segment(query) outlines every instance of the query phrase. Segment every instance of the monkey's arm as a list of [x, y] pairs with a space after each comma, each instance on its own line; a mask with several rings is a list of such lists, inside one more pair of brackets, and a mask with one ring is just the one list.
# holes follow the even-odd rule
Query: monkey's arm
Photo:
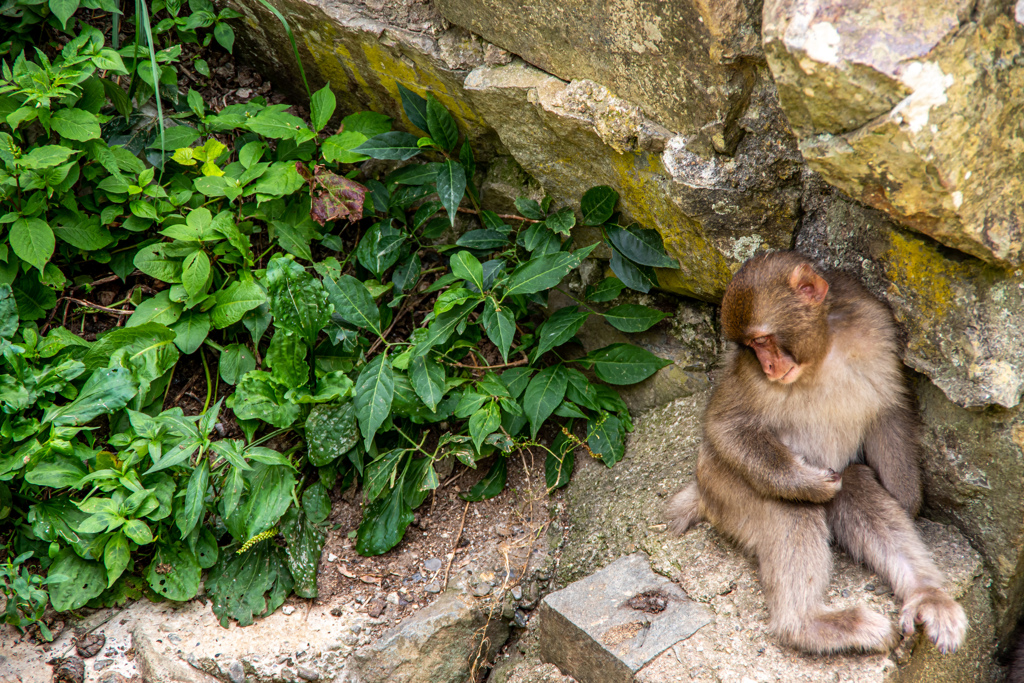
[[715, 421], [707, 423], [705, 436], [714, 454], [742, 476], [752, 488], [764, 497], [821, 503], [831, 500], [841, 488], [841, 476], [831, 470], [812, 467], [796, 456], [769, 431], [735, 421]]
[[901, 405], [883, 412], [867, 432], [864, 443], [864, 453], [866, 462], [877, 474], [882, 485], [912, 517], [918, 513], [922, 498], [920, 474], [920, 453], [918, 436], [919, 426], [914, 414], [909, 407]]

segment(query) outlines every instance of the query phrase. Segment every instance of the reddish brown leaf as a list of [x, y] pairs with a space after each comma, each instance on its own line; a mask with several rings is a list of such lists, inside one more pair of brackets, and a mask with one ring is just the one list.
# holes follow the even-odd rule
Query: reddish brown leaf
[[324, 166], [317, 165], [314, 169], [310, 184], [312, 202], [310, 216], [322, 226], [328, 221], [346, 220], [352, 222], [362, 218], [363, 205], [367, 188], [359, 183], [327, 170]]

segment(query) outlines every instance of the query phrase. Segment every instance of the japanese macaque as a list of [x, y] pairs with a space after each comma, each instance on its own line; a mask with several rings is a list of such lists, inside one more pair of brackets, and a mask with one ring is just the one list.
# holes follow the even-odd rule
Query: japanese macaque
[[786, 644], [812, 653], [852, 650], [884, 653], [899, 640], [891, 621], [863, 606], [831, 611], [822, 603], [832, 567], [831, 538], [885, 579], [903, 604], [899, 620], [903, 632], [910, 635], [918, 622], [941, 652], [956, 651], [968, 628], [964, 610], [943, 590], [943, 576], [933, 562], [912, 520], [921, 505], [917, 416], [907, 390], [898, 351], [895, 324], [890, 311], [855, 280], [840, 273], [819, 274], [808, 259], [791, 251], [754, 256], [738, 271], [725, 293], [721, 310], [723, 333], [730, 343], [720, 377], [706, 410], [695, 481], [671, 498], [667, 511], [671, 529], [679, 534], [704, 519], [756, 556], [768, 605], [771, 631]]

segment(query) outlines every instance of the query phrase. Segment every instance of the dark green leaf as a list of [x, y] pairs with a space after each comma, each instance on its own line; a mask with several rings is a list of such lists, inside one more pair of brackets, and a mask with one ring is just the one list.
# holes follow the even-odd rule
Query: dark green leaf
[[449, 339], [457, 326], [469, 316], [479, 303], [475, 298], [458, 305], [436, 317], [429, 327], [427, 339], [415, 345], [413, 352], [414, 357], [425, 355], [429, 350], [438, 344], [442, 344]]
[[407, 133], [394, 131], [381, 134], [369, 139], [357, 147], [353, 148], [353, 152], [378, 159], [395, 160], [406, 160], [420, 153], [421, 149], [417, 144], [418, 137]]
[[630, 344], [616, 343], [590, 353], [581, 360], [592, 365], [598, 378], [612, 385], [628, 385], [644, 380], [672, 362], [659, 357], [644, 349]]
[[363, 556], [376, 556], [388, 551], [400, 542], [406, 529], [413, 519], [412, 509], [405, 503], [401, 486], [396, 486], [389, 494], [375, 501], [364, 509], [362, 521], [357, 531], [356, 551]]
[[175, 324], [171, 328], [176, 334], [174, 342], [181, 352], [187, 355], [194, 353], [198, 350], [209, 333], [211, 326], [209, 314], [189, 311]]
[[531, 426], [533, 439], [535, 438], [541, 426], [563, 400], [568, 380], [566, 369], [559, 364], [544, 369], [537, 373], [530, 382], [525, 392], [522, 403]]
[[167, 599], [177, 601], [186, 601], [196, 596], [200, 584], [201, 568], [195, 555], [184, 542], [158, 544], [155, 555], [146, 572], [146, 578], [151, 588], [157, 593]]
[[324, 466], [338, 459], [358, 443], [359, 435], [357, 425], [355, 404], [350, 400], [339, 405], [329, 404], [321, 404], [314, 406], [305, 423], [308, 448], [308, 457], [313, 466]]
[[426, 100], [427, 131], [432, 139], [445, 151], [451, 151], [458, 142], [458, 129], [454, 119], [444, 106], [434, 98], [433, 94], [428, 93]]
[[588, 421], [588, 445], [593, 452], [601, 457], [606, 466], [610, 467], [622, 459], [625, 451], [623, 426], [619, 418], [606, 412], [602, 411], [599, 416]]
[[554, 287], [594, 249], [596, 244], [571, 253], [567, 252], [561, 252], [532, 259], [518, 267], [511, 275], [505, 295], [535, 293]]
[[586, 225], [595, 226], [603, 224], [611, 217], [619, 197], [618, 192], [607, 186], [595, 186], [585, 192], [581, 199], [582, 224]]
[[435, 411], [444, 394], [445, 388], [445, 368], [425, 355], [411, 359], [409, 367], [410, 380], [417, 395], [431, 411]]
[[421, 164], [414, 163], [397, 170], [387, 176], [386, 182], [390, 184], [417, 186], [434, 183], [441, 164], [432, 161], [431, 163]]
[[380, 354], [364, 366], [357, 380], [355, 397], [356, 413], [367, 450], [377, 430], [390, 413], [394, 390], [394, 379], [392, 365], [385, 352]]
[[311, 113], [311, 121], [312, 127], [315, 132], [320, 132], [327, 124], [333, 115], [336, 107], [336, 97], [331, 89], [329, 82], [321, 89], [314, 93], [310, 101]]
[[407, 89], [401, 83], [397, 83], [404, 110], [411, 123], [418, 128], [425, 132], [429, 132], [429, 128], [427, 110], [427, 100], [421, 96]]
[[325, 522], [330, 514], [332, 505], [328, 490], [322, 482], [317, 482], [306, 488], [302, 495], [302, 508], [308, 519], [314, 523], [319, 524]]
[[571, 368], [567, 368], [568, 378], [568, 384], [566, 394], [566, 398], [571, 401], [586, 408], [593, 410], [599, 410], [599, 406], [598, 395], [596, 390], [583, 373]]
[[456, 245], [472, 249], [489, 250], [507, 246], [509, 243], [508, 238], [503, 234], [494, 230], [484, 229], [480, 229], [467, 232], [457, 240]]
[[608, 310], [604, 314], [605, 320], [615, 328], [625, 332], [636, 333], [645, 331], [661, 320], [669, 316], [669, 314], [645, 306], [634, 304], [623, 304]]
[[521, 215], [529, 219], [536, 220], [544, 220], [545, 216], [538, 202], [532, 199], [524, 197], [517, 197], [514, 202], [516, 209]]
[[326, 538], [325, 532], [310, 520], [305, 513], [293, 507], [286, 514], [282, 520], [281, 533], [287, 543], [285, 550], [288, 568], [295, 581], [294, 591], [300, 598], [317, 598], [317, 572], [322, 551]]
[[658, 287], [657, 277], [652, 268], [635, 264], [623, 256], [617, 250], [613, 250], [611, 262], [611, 268], [613, 272], [624, 284], [632, 289], [645, 293], [649, 292], [652, 287]]
[[518, 398], [526, 388], [533, 370], [527, 367], [521, 367], [519, 368], [512, 368], [504, 371], [500, 377], [501, 381], [506, 385], [512, 398]]
[[515, 320], [508, 306], [498, 308], [493, 299], [488, 298], [485, 303], [484, 311], [481, 317], [481, 322], [488, 337], [501, 352], [504, 362], [508, 363], [508, 354], [516, 332]]
[[467, 492], [459, 495], [464, 500], [477, 502], [495, 497], [503, 491], [507, 478], [507, 460], [505, 456], [499, 455], [487, 475], [482, 479]]
[[457, 209], [465, 193], [466, 185], [466, 179], [465, 170], [460, 163], [448, 159], [441, 167], [438, 172], [436, 183], [437, 194], [448, 213], [450, 224], [454, 227]]
[[317, 334], [331, 318], [327, 295], [320, 281], [292, 260], [277, 256], [269, 262], [266, 274], [274, 322], [277, 327], [301, 335], [306, 341], [308, 347], [312, 348]]
[[366, 466], [366, 476], [363, 488], [367, 500], [371, 502], [377, 499], [383, 492], [391, 487], [393, 481], [402, 456], [406, 453], [406, 449], [398, 448], [387, 452]]
[[215, 296], [216, 304], [211, 312], [211, 321], [216, 328], [222, 329], [241, 320], [250, 311], [257, 308], [266, 302], [266, 295], [261, 286], [252, 281], [241, 280], [233, 283], [226, 288], [217, 292]]
[[475, 412], [469, 419], [469, 428], [470, 434], [477, 452], [479, 453], [485, 438], [499, 428], [501, 420], [501, 412], [497, 402], [492, 400], [486, 404], [483, 409]]
[[655, 267], [678, 268], [678, 263], [665, 254], [660, 244], [660, 236], [653, 230], [633, 231], [614, 225], [606, 225], [605, 227], [609, 240], [616, 250], [636, 264]]
[[607, 302], [617, 297], [625, 286], [623, 282], [617, 278], [609, 277], [604, 279], [596, 285], [592, 286], [588, 285], [586, 291], [586, 300], [592, 302]]
[[51, 422], [55, 425], [83, 425], [100, 415], [108, 414], [125, 407], [130, 399], [134, 397], [138, 390], [138, 384], [133, 377], [130, 370], [118, 366], [106, 369], [97, 369], [90, 376], [74, 401], [62, 406], [50, 406], [40, 420], [45, 424]]
[[240, 626], [251, 625], [254, 616], [267, 614], [277, 609], [291, 592], [294, 582], [284, 560], [282, 551], [271, 543], [263, 542], [243, 554], [223, 553], [217, 564], [210, 571], [204, 586], [212, 599], [212, 609], [226, 629], [231, 618], [235, 618]]
[[478, 291], [483, 291], [483, 273], [481, 264], [469, 251], [460, 251], [451, 258], [450, 264], [452, 271], [456, 277], [472, 283], [476, 286]]
[[49, 574], [64, 576], [66, 580], [50, 585], [49, 590], [51, 604], [56, 611], [61, 612], [81, 608], [91, 599], [101, 594], [107, 586], [105, 569], [99, 562], [85, 560], [78, 556], [72, 548], [67, 547], [62, 549], [49, 569]]
[[233, 385], [237, 384], [244, 375], [256, 367], [256, 361], [250, 349], [241, 344], [232, 344], [225, 346], [219, 358], [219, 371], [222, 380]]
[[55, 111], [51, 117], [50, 122], [53, 130], [68, 140], [85, 141], [99, 138], [101, 134], [100, 126], [96, 115], [84, 110], [76, 108], [60, 108]]
[[42, 271], [44, 267], [53, 254], [55, 246], [55, 240], [53, 231], [46, 222], [38, 218], [29, 218], [21, 217], [14, 221], [8, 236], [9, 243], [15, 254], [24, 261]]
[[547, 217], [545, 221], [546, 226], [551, 230], [564, 236], [568, 237], [571, 229], [575, 224], [576, 218], [571, 208], [565, 207]]
[[576, 333], [590, 315], [590, 311], [581, 311], [575, 306], [568, 306], [558, 310], [546, 321], [540, 327], [537, 331], [538, 346], [533, 358], [538, 358], [548, 351], [570, 340]]
[[196, 524], [201, 521], [205, 507], [205, 500], [209, 483], [209, 461], [204, 458], [193, 471], [188, 481], [184, 506], [181, 515], [177, 516], [176, 522], [181, 534], [182, 539], [186, 538], [192, 531]]

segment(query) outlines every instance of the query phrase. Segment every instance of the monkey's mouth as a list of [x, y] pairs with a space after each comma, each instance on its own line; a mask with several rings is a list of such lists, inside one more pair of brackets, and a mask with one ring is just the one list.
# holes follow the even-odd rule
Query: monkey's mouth
[[783, 384], [788, 384], [793, 382], [798, 378], [800, 365], [794, 364], [785, 374], [775, 380], [777, 382]]

